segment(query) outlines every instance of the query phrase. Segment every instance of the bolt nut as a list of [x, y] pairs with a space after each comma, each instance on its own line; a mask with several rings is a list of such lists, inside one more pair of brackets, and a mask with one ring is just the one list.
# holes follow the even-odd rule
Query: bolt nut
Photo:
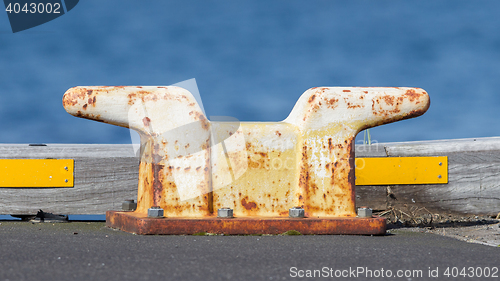
[[289, 217], [292, 218], [304, 218], [305, 216], [305, 212], [303, 208], [298, 207], [294, 207], [289, 209]]
[[362, 207], [358, 208], [358, 217], [363, 218], [371, 218], [372, 216], [372, 209], [367, 207]]
[[233, 218], [233, 209], [229, 208], [221, 208], [219, 209], [218, 210], [218, 217], [221, 218]]
[[136, 204], [134, 200], [126, 200], [122, 202], [122, 210], [125, 211], [132, 211], [136, 210], [137, 206], [137, 202]]
[[154, 206], [148, 209], [148, 217], [156, 218], [160, 218], [164, 216], [164, 210], [162, 208], [155, 206]]

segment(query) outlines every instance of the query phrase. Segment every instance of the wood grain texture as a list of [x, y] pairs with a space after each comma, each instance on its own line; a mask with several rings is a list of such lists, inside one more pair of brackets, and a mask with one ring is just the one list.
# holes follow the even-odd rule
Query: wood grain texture
[[103, 214], [108, 210], [120, 210], [122, 201], [128, 199], [137, 199], [137, 190], [139, 158], [135, 156], [131, 145], [116, 145], [50, 144], [46, 146], [10, 145], [0, 145], [0, 158], [25, 158], [42, 159], [46, 158], [65, 159], [75, 159], [75, 171], [74, 175], [75, 183], [74, 188], [0, 188], [0, 214], [36, 214], [39, 209], [48, 212], [59, 214]]
[[[497, 215], [500, 211], [500, 137], [487, 138], [448, 140], [379, 144], [375, 151], [384, 151], [388, 157], [435, 156], [448, 156], [449, 168], [449, 183], [433, 185], [403, 185], [389, 186], [357, 187], [357, 204], [371, 206], [375, 209], [402, 208], [414, 207], [419, 208], [426, 208], [429, 212], [471, 215]], [[355, 156], [372, 157], [358, 152]], [[381, 202], [385, 201], [385, 205]]]
[[[489, 138], [395, 143], [383, 143], [371, 145], [356, 145], [356, 157], [448, 156], [449, 166], [449, 183], [436, 185], [356, 186], [356, 201], [358, 206], [368, 206], [377, 210], [413, 206], [417, 208], [425, 208], [432, 212], [441, 213], [495, 215], [500, 212], [500, 137]], [[49, 144], [45, 146], [29, 146], [25, 144], [1, 144], [0, 149], [0, 159], [21, 159], [25, 158], [40, 159], [48, 158], [61, 159], [75, 159], [75, 186], [71, 188], [0, 188], [0, 214], [35, 214], [39, 209], [58, 214], [103, 214], [108, 210], [120, 210], [122, 201], [128, 199], [137, 199], [138, 165], [140, 160], [135, 154], [131, 145], [89, 144]]]

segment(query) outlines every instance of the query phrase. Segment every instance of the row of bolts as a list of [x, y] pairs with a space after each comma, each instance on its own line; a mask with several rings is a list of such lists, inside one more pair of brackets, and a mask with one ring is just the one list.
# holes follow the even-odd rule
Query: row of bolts
[[[294, 207], [289, 209], [289, 218], [305, 218], [305, 212], [303, 208], [298, 207]], [[164, 210], [159, 207], [155, 206], [148, 209], [148, 217], [155, 218], [159, 218], [164, 217]], [[233, 218], [233, 209], [229, 208], [219, 208], [218, 211], [218, 218]], [[134, 211], [137, 207], [137, 203], [133, 200], [125, 200], [122, 204], [122, 209], [125, 211]], [[365, 207], [359, 207], [358, 210], [358, 217], [365, 218], [372, 218], [372, 209]]]

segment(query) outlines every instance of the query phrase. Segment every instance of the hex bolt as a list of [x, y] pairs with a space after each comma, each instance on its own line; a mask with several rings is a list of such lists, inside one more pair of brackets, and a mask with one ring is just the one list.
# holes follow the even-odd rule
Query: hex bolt
[[122, 202], [122, 210], [125, 211], [132, 211], [136, 210], [137, 206], [137, 203], [135, 203], [135, 200], [126, 200]]
[[442, 162], [439, 162], [439, 166], [442, 166]]
[[440, 175], [438, 175], [438, 178], [441, 179], [443, 177]]
[[148, 209], [148, 217], [155, 218], [160, 218], [164, 216], [164, 211], [161, 207], [155, 206], [154, 206]]
[[68, 183], [68, 179], [65, 179], [65, 183]]
[[367, 207], [362, 207], [358, 208], [358, 217], [363, 218], [371, 218], [372, 216], [372, 209]]
[[68, 171], [68, 167], [67, 166], [63, 168], [66, 169], [64, 170]]
[[289, 209], [289, 217], [292, 218], [304, 218], [305, 216], [305, 212], [303, 208], [299, 207], [294, 207]]
[[233, 218], [233, 209], [225, 207], [218, 209], [218, 217], [221, 218]]

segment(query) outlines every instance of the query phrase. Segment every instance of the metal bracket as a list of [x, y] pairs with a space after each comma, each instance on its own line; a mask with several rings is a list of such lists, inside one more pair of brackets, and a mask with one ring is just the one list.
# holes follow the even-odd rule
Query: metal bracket
[[69, 187], [74, 187], [74, 159], [0, 159], [0, 187], [11, 188], [29, 188], [33, 187], [40, 188]]
[[434, 157], [392, 157], [356, 158], [356, 185], [403, 185], [426, 184], [444, 184], [448, 183], [448, 156], [436, 156]]

